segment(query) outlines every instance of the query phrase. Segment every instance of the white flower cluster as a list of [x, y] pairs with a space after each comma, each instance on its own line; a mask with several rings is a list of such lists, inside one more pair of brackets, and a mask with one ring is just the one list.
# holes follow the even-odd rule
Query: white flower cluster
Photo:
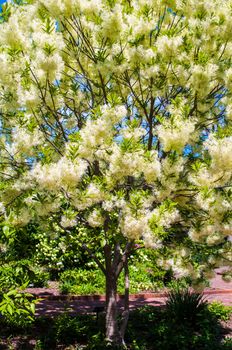
[[77, 223], [77, 220], [74, 218], [70, 218], [64, 215], [61, 217], [61, 221], [60, 223], [62, 227], [66, 228], [71, 227], [75, 227]]
[[55, 17], [62, 15], [69, 16], [73, 13], [76, 13], [80, 6], [81, 1], [77, 0], [41, 0], [41, 3], [48, 9], [51, 14]]
[[35, 60], [33, 63], [33, 67], [34, 73], [39, 81], [43, 82], [44, 83], [48, 79], [52, 82], [55, 80], [60, 80], [64, 69], [64, 63], [60, 53], [56, 52], [55, 52], [50, 55], [48, 55], [44, 52], [41, 50], [37, 51], [37, 55]]
[[211, 191], [211, 192], [206, 195], [205, 194], [200, 192], [196, 197], [195, 195], [195, 199], [200, 208], [208, 212], [211, 217], [213, 217], [214, 221], [218, 221], [219, 223], [222, 219], [223, 221], [224, 214], [231, 211], [232, 209], [232, 204], [230, 200], [224, 196], [218, 193], [215, 193]]
[[104, 12], [102, 15], [103, 22], [102, 25], [102, 33], [103, 37], [104, 37], [111, 40], [111, 41], [115, 41], [118, 37], [119, 36], [124, 24], [122, 14], [123, 14], [122, 7], [118, 4], [116, 4], [113, 10], [109, 12]]
[[32, 132], [30, 132], [26, 129], [17, 127], [13, 130], [12, 135], [12, 142], [10, 146], [10, 153], [14, 155], [21, 154], [25, 154], [28, 156], [33, 155], [33, 147], [35, 147], [43, 143], [44, 136], [42, 132], [41, 131], [37, 129]]
[[180, 219], [180, 214], [178, 210], [177, 209], [167, 210], [162, 210], [159, 208], [157, 208], [152, 211], [149, 214], [150, 220], [151, 218], [153, 222], [155, 219], [156, 225], [165, 228], [170, 228], [171, 225], [176, 222]]
[[212, 133], [204, 143], [204, 148], [208, 151], [211, 158], [211, 162], [210, 167], [202, 166], [198, 172], [189, 176], [192, 182], [199, 186], [205, 186], [216, 187], [225, 185], [231, 179], [232, 157], [232, 137], [225, 137], [221, 139], [217, 139]]
[[3, 24], [1, 27], [1, 40], [0, 38], [1, 45], [8, 46], [14, 49], [23, 48], [28, 46], [27, 39], [27, 38], [24, 31], [24, 34], [21, 29], [21, 21], [17, 13], [14, 13], [11, 17], [10, 15], [8, 22]]
[[75, 163], [71, 162], [68, 158], [62, 157], [57, 163], [53, 163], [49, 165], [42, 165], [39, 163], [34, 167], [30, 173], [32, 179], [38, 183], [41, 188], [48, 190], [54, 191], [58, 190], [62, 187], [68, 188], [77, 186], [82, 177], [85, 173], [87, 166], [87, 162], [80, 160]]
[[202, 97], [207, 95], [210, 91], [213, 86], [211, 81], [216, 77], [218, 67], [216, 66], [218, 65], [209, 64], [206, 66], [201, 66], [199, 65], [193, 66], [191, 76], [191, 83], [194, 88]]
[[161, 169], [160, 182], [162, 185], [162, 189], [159, 185], [155, 191], [155, 194], [158, 201], [161, 202], [167, 198], [171, 198], [176, 192], [179, 186], [178, 181], [181, 177], [185, 165], [185, 161], [183, 157], [176, 159], [178, 160], [172, 161], [170, 158], [166, 157], [161, 163]]
[[130, 239], [140, 239], [145, 231], [146, 226], [147, 222], [147, 219], [143, 217], [141, 218], [136, 218], [131, 215], [128, 212], [127, 214], [124, 218], [124, 219], [121, 223], [121, 229], [123, 234]]
[[150, 155], [150, 159], [143, 162], [143, 171], [144, 177], [147, 183], [150, 184], [154, 183], [157, 178], [160, 178], [161, 174], [161, 164], [158, 157], [158, 152], [156, 151], [151, 151]]
[[106, 193], [102, 190], [100, 186], [99, 186], [94, 183], [90, 183], [86, 189], [85, 191], [81, 192], [82, 191], [73, 192], [72, 195], [72, 204], [79, 210], [83, 210], [90, 207], [95, 204], [99, 203], [105, 200], [106, 196]]
[[104, 200], [102, 204], [102, 208], [106, 211], [110, 212], [114, 210], [121, 209], [122, 209], [126, 206], [126, 202], [124, 198], [119, 198], [116, 196], [111, 196], [111, 197]]
[[60, 210], [61, 202], [59, 199], [51, 200], [44, 202], [35, 201], [33, 200], [29, 205], [28, 201], [27, 204], [33, 208], [38, 216], [40, 217], [44, 217], [52, 213], [56, 212]]
[[230, 172], [232, 167], [232, 137], [225, 137], [222, 139], [217, 139], [214, 135], [210, 135], [208, 139], [204, 144], [207, 149], [212, 159], [212, 162], [211, 166], [216, 172], [216, 169], [220, 169], [221, 171]]
[[95, 211], [94, 209], [88, 217], [87, 220], [90, 226], [93, 227], [98, 227], [103, 225], [104, 223], [104, 218], [99, 210], [95, 209]]
[[169, 37], [166, 35], [162, 35], [164, 36], [159, 36], [156, 42], [156, 46], [159, 53], [164, 56], [167, 57], [173, 56], [174, 55], [178, 55], [178, 51], [180, 46], [182, 43], [182, 37], [180, 36], [173, 37]]
[[151, 152], [150, 160], [145, 158], [143, 150], [139, 150], [132, 152], [125, 152], [117, 145], [112, 146], [112, 153], [110, 157], [109, 170], [107, 174], [108, 182], [110, 183], [114, 183], [117, 181], [122, 181], [125, 177], [129, 176], [138, 177], [144, 174], [144, 177], [148, 183], [153, 183], [160, 175], [160, 171], [161, 167], [158, 157], [157, 151]]
[[121, 131], [121, 135], [122, 135], [124, 139], [127, 139], [135, 141], [139, 141], [143, 135], [144, 136], [146, 134], [146, 130], [145, 129], [140, 127], [135, 127], [137, 128], [125, 128]]
[[4, 214], [5, 212], [5, 207], [3, 203], [1, 201], [0, 204], [0, 214]]
[[229, 237], [231, 234], [232, 226], [232, 222], [228, 224], [219, 223], [211, 224], [206, 224], [199, 230], [193, 228], [189, 230], [189, 236], [193, 241], [198, 242], [204, 242], [210, 245], [214, 245], [217, 244], [222, 243], [225, 238], [225, 237]]
[[32, 217], [32, 213], [26, 208], [22, 208], [19, 212], [16, 213], [12, 211], [9, 216], [5, 218], [6, 223], [8, 223], [11, 225], [21, 227], [25, 226], [31, 221]]
[[170, 269], [173, 271], [175, 278], [179, 279], [180, 278], [190, 276], [194, 279], [200, 277], [200, 276], [199, 272], [195, 270], [193, 266], [189, 261], [185, 259], [188, 252], [186, 250], [182, 256], [182, 250], [177, 250], [173, 252], [173, 256], [170, 258], [166, 259], [162, 258], [157, 261], [158, 265], [167, 270]]
[[88, 120], [84, 128], [80, 132], [81, 140], [78, 153], [80, 157], [90, 159], [88, 160], [93, 160], [96, 150], [100, 148], [101, 150], [101, 145], [105, 149], [107, 144], [111, 144], [114, 133], [114, 128], [113, 130], [114, 125], [118, 123], [122, 118], [126, 116], [127, 112], [125, 106], [116, 106], [114, 109], [106, 105], [101, 107], [101, 117], [96, 120]]
[[174, 122], [168, 120], [163, 123], [165, 124], [157, 126], [157, 133], [160, 140], [163, 146], [163, 150], [166, 152], [173, 150], [177, 151], [178, 152], [182, 152], [185, 145], [189, 143], [195, 130], [195, 122], [190, 120], [182, 120], [178, 118], [174, 118]]

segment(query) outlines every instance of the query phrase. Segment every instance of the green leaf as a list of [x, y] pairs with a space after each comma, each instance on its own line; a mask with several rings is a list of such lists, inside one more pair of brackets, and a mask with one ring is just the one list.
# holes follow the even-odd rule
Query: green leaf
[[31, 303], [30, 308], [32, 313], [34, 314], [35, 312], [35, 304], [33, 303]]
[[10, 315], [13, 315], [13, 309], [11, 305], [9, 304], [7, 304], [6, 308]]

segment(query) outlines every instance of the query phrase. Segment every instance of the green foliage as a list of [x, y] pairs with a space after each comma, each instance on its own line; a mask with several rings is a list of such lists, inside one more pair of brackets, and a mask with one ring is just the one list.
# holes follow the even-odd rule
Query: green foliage
[[[132, 311], [129, 319], [129, 323], [126, 335], [126, 341], [129, 350], [210, 350], [231, 350], [231, 339], [227, 338], [223, 340], [220, 325], [218, 321], [224, 319], [224, 314], [214, 310], [220, 307], [213, 304], [208, 306], [204, 301], [199, 303], [205, 307], [200, 312], [198, 304], [193, 300], [200, 300], [193, 296], [187, 297], [185, 293], [185, 297], [176, 297], [174, 305], [181, 304], [177, 307], [177, 311], [187, 305], [191, 304], [193, 313], [197, 314], [194, 324], [191, 315], [189, 321], [186, 314], [184, 319], [178, 321], [170, 317], [170, 312], [167, 308], [163, 308], [151, 306], [145, 306]], [[27, 329], [27, 333], [30, 334], [35, 330], [36, 345], [35, 349], [42, 350], [48, 350], [61, 348], [66, 349], [104, 350], [109, 349], [114, 350], [118, 349], [107, 346], [104, 340], [104, 313], [101, 313], [97, 319], [95, 314], [81, 314], [74, 316], [64, 313], [53, 319], [45, 318], [37, 319], [32, 327]], [[173, 306], [171, 313], [172, 314], [174, 308]]]
[[[96, 345], [97, 340], [101, 334], [101, 344], [104, 340], [103, 330], [104, 328], [104, 320], [102, 317], [97, 323], [95, 315], [83, 315], [71, 316], [66, 313], [63, 313], [54, 319], [49, 321], [46, 318], [37, 320], [36, 324], [38, 328], [45, 331], [44, 334], [41, 331], [40, 338], [38, 344], [38, 349], [56, 349], [60, 344], [68, 346], [68, 345], [81, 344], [87, 344], [91, 347], [85, 347], [85, 349], [94, 349], [91, 344]], [[48, 333], [48, 328], [49, 330], [49, 336]]]
[[24, 284], [30, 284], [36, 287], [42, 287], [46, 285], [49, 276], [50, 275], [41, 268], [37, 266], [33, 266], [33, 263], [29, 260], [19, 260], [21, 261], [10, 262], [12, 263], [2, 265], [0, 268], [0, 294], [2, 290], [4, 293], [11, 288], [18, 287]]
[[67, 270], [60, 274], [60, 280], [61, 284], [60, 288], [63, 293], [82, 294], [87, 294], [104, 293], [105, 289], [104, 288], [104, 284], [105, 282], [103, 273], [101, 271], [93, 270], [94, 271], [81, 269], [82, 270]]
[[127, 336], [127, 342], [133, 344], [132, 349], [141, 349], [170, 350], [174, 349], [183, 350], [222, 350], [230, 348], [226, 341], [221, 343], [221, 334], [219, 321], [221, 316], [219, 314], [215, 318], [215, 313], [211, 312], [206, 302], [202, 299], [201, 295], [193, 295], [185, 291], [184, 295], [181, 298], [178, 291], [176, 297], [173, 291], [167, 308], [144, 307], [131, 313]]
[[11, 13], [11, 7], [10, 7], [8, 2], [0, 6], [1, 13], [0, 16], [0, 23], [2, 23], [8, 21], [9, 18]]
[[62, 342], [69, 345], [72, 341], [76, 341], [81, 342], [79, 341], [87, 340], [91, 333], [91, 331], [97, 331], [96, 327], [94, 327], [95, 322], [92, 316], [84, 315], [86, 316], [80, 315], [76, 317], [70, 317], [67, 313], [62, 315], [58, 316], [55, 322], [53, 327], [53, 331], [54, 337], [57, 343]]
[[229, 320], [231, 315], [232, 315], [232, 307], [230, 306], [226, 306], [222, 303], [217, 301], [214, 301], [208, 305], [208, 309], [212, 315], [213, 315], [218, 319], [219, 319], [223, 321], [227, 321]]
[[193, 327], [196, 325], [198, 317], [207, 307], [207, 303], [204, 299], [203, 294], [189, 291], [188, 289], [184, 289], [180, 288], [182, 289], [177, 289], [169, 292], [168, 297], [166, 304], [166, 312], [169, 318], [176, 322], [178, 325], [184, 322], [188, 322]]
[[[153, 254], [153, 252], [141, 252], [132, 259], [133, 263], [129, 266], [130, 284], [130, 292], [133, 293], [149, 290], [156, 290], [162, 288], [166, 279], [169, 281], [168, 273], [162, 270], [155, 265], [149, 254]], [[72, 270], [67, 270], [61, 273], [59, 278], [60, 282], [60, 289], [62, 293], [81, 294], [81, 295], [90, 294], [105, 294], [105, 275], [98, 269], [93, 270], [81, 269], [74, 269]], [[118, 281], [118, 294], [124, 294], [124, 276], [121, 274]]]
[[5, 246], [4, 252], [1, 252], [2, 259], [8, 262], [12, 260], [15, 261], [23, 259], [31, 259], [35, 254], [35, 247], [39, 240], [39, 236], [38, 238], [39, 231], [37, 226], [33, 224], [29, 224], [25, 227], [19, 228], [16, 229], [12, 227], [8, 226], [3, 226], [2, 231], [0, 234], [0, 242]]
[[[33, 299], [33, 297], [30, 293], [21, 292], [17, 289], [13, 289], [3, 295], [0, 305], [0, 312], [3, 316], [6, 323], [13, 327], [18, 327], [22, 328], [26, 327], [31, 323], [32, 323], [34, 319], [35, 307], [36, 302], [39, 300]], [[26, 288], [26, 285], [21, 287], [22, 290]]]

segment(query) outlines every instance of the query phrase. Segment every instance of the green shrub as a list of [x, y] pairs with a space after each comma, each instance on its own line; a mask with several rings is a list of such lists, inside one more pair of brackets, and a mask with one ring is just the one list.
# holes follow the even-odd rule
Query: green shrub
[[222, 342], [221, 347], [219, 350], [231, 350], [232, 348], [232, 338], [227, 338]]
[[21, 261], [12, 262], [8, 264], [3, 264], [0, 268], [0, 292], [6, 292], [11, 289], [17, 287], [21, 286], [24, 284], [30, 284], [36, 287], [41, 287], [46, 286], [49, 276], [49, 274], [39, 267], [35, 266], [32, 261], [26, 260], [19, 260]]
[[175, 349], [180, 350], [225, 350], [232, 349], [231, 344], [229, 340], [222, 342], [222, 329], [219, 320], [224, 319], [228, 317], [227, 308], [221, 305], [216, 307], [209, 305], [199, 293], [193, 293], [188, 290], [177, 290], [170, 293], [166, 308], [161, 308], [146, 306], [131, 312], [127, 331], [126, 338], [132, 349], [161, 350], [171, 350]]
[[187, 323], [194, 327], [196, 324], [199, 317], [203, 311], [207, 309], [208, 303], [204, 300], [204, 296], [200, 293], [192, 292], [188, 289], [184, 289], [175, 289], [168, 293], [168, 298], [166, 304], [166, 312], [168, 317], [179, 324]]
[[230, 306], [226, 306], [220, 302], [216, 301], [214, 301], [208, 305], [208, 309], [212, 315], [213, 315], [218, 319], [223, 321], [227, 321], [229, 320], [231, 315], [232, 315], [232, 307]]
[[[105, 275], [98, 269], [94, 270], [76, 269], [73, 270], [67, 270], [61, 273], [59, 278], [60, 282], [60, 289], [62, 293], [67, 294], [69, 293], [74, 294], [78, 294], [82, 295], [87, 294], [105, 294]], [[163, 283], [159, 281], [156, 272], [154, 275], [154, 271], [141, 264], [136, 265], [132, 265], [129, 270], [130, 278], [130, 293], [134, 293], [149, 290], [156, 290], [162, 287]], [[123, 274], [121, 274], [118, 281], [118, 294], [124, 294], [124, 278]]]
[[105, 287], [105, 280], [104, 276], [102, 272], [98, 270], [68, 270], [60, 274], [60, 289], [62, 293], [82, 294], [91, 294], [100, 293], [100, 294], [104, 293]]
[[[35, 306], [39, 300], [33, 299], [32, 295], [28, 293], [21, 292], [17, 289], [13, 289], [3, 295], [0, 305], [0, 312], [3, 317], [3, 321], [8, 325], [15, 328], [24, 328], [31, 324], [34, 320]], [[26, 286], [22, 286], [22, 289], [25, 289]]]
[[[126, 342], [129, 350], [231, 350], [232, 343], [230, 338], [222, 340], [222, 334], [219, 333], [220, 327], [214, 314], [209, 311], [207, 306], [197, 317], [197, 324], [193, 325], [185, 319], [182, 323], [177, 323], [176, 320], [171, 319], [166, 309], [152, 306], [147, 306], [131, 311], [128, 327], [126, 334]], [[26, 329], [27, 333], [30, 333], [28, 339], [32, 336], [36, 341], [35, 349], [41, 350], [62, 349], [67, 349], [104, 350], [120, 350], [108, 346], [104, 340], [104, 314], [99, 314], [99, 319], [93, 314], [80, 314], [74, 317], [64, 313], [53, 319], [45, 318], [36, 319], [33, 327]], [[29, 332], [34, 329], [35, 333]]]

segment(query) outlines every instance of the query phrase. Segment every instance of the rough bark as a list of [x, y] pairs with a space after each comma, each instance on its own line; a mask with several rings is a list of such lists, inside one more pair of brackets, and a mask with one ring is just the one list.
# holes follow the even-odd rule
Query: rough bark
[[119, 345], [123, 344], [121, 335], [119, 329], [119, 327], [117, 319], [117, 283], [116, 274], [111, 271], [107, 271], [106, 280], [106, 340], [112, 344], [115, 345]]
[[124, 340], [125, 332], [127, 327], [129, 316], [129, 288], [130, 284], [129, 277], [128, 260], [127, 256], [124, 263], [125, 287], [124, 302], [124, 310], [122, 314], [122, 316], [120, 332], [123, 343], [125, 346]]

